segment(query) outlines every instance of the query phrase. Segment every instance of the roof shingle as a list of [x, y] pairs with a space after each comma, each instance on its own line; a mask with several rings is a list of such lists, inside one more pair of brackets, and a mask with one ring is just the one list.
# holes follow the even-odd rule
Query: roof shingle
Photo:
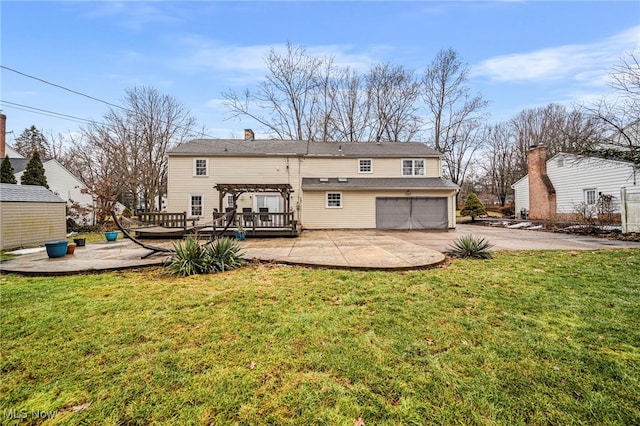
[[196, 139], [182, 144], [172, 150], [168, 155], [181, 156], [191, 156], [195, 155], [210, 156], [294, 156], [319, 157], [441, 157], [440, 153], [420, 142], [351, 142], [347, 143], [329, 142], [294, 141], [272, 140], [257, 140], [249, 141], [233, 139]]
[[41, 186], [25, 185], [12, 184], [4, 183], [0, 183], [0, 202], [30, 202], [53, 203], [66, 203], [65, 201], [46, 188]]

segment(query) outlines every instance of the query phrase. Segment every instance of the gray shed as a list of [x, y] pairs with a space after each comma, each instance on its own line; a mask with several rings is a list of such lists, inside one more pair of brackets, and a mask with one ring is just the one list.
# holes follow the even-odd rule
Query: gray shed
[[66, 236], [66, 202], [46, 188], [40, 186], [22, 185], [0, 183], [0, 249], [5, 250], [20, 247], [40, 245], [47, 241], [63, 240]]

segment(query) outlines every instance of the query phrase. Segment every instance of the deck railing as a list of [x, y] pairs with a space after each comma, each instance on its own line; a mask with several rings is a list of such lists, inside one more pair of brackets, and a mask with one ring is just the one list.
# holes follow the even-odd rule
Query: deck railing
[[144, 223], [161, 226], [169, 228], [187, 228], [187, 213], [185, 212], [178, 213], [156, 212], [146, 212], [138, 214], [138, 220]]
[[268, 229], [290, 229], [295, 231], [297, 226], [297, 221], [295, 221], [293, 212], [280, 213], [272, 212], [238, 212], [232, 213], [218, 212], [214, 212], [213, 217], [214, 229], [225, 228], [230, 220], [229, 229], [236, 229], [241, 226], [246, 231], [256, 231]]

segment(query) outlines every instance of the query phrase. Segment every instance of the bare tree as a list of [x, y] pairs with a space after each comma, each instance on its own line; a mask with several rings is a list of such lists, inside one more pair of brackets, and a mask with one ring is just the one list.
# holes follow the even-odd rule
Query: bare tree
[[501, 206], [505, 206], [508, 195], [512, 192], [511, 186], [518, 178], [515, 158], [516, 152], [515, 138], [511, 128], [508, 124], [499, 123], [489, 128], [486, 135], [488, 141], [485, 145], [485, 152], [483, 156], [485, 160], [483, 166], [485, 174], [489, 179], [491, 193], [496, 196]]
[[412, 140], [420, 128], [420, 124], [416, 102], [420, 94], [420, 86], [413, 76], [413, 72], [400, 66], [392, 66], [387, 63], [373, 66], [366, 78], [366, 83], [373, 134], [375, 140], [382, 139], [395, 142]]
[[149, 210], [154, 210], [159, 207], [162, 196], [166, 192], [167, 169], [167, 152], [174, 146], [194, 136], [196, 121], [187, 109], [173, 97], [160, 94], [156, 89], [148, 87], [137, 87], [127, 91], [123, 103], [127, 108], [112, 109], [105, 115], [102, 123], [96, 123], [83, 130], [83, 144], [76, 146], [76, 150], [87, 150], [91, 152], [82, 156], [85, 173], [91, 161], [100, 169], [97, 173], [91, 174], [93, 183], [115, 179], [117, 184], [101, 186], [115, 189], [117, 197], [133, 208], [143, 208]]
[[461, 123], [478, 121], [484, 118], [484, 111], [488, 103], [480, 95], [470, 96], [467, 84], [469, 70], [468, 66], [462, 63], [456, 51], [450, 48], [439, 51], [425, 71], [422, 82], [423, 96], [430, 114], [428, 121], [433, 127], [433, 140], [435, 149], [439, 151], [446, 151], [449, 147], [450, 142], [455, 139], [459, 139], [455, 133], [457, 129], [462, 128]]
[[583, 152], [599, 144], [602, 140], [602, 132], [601, 127], [595, 119], [584, 113], [576, 110], [568, 111], [566, 107], [559, 104], [552, 103], [542, 107], [523, 110], [508, 122], [515, 137], [516, 154], [515, 158], [518, 174], [524, 176], [527, 172], [527, 154], [530, 146], [542, 144], [546, 146], [549, 158], [560, 152], [575, 153]]
[[243, 117], [249, 117], [259, 122], [268, 132], [281, 139], [300, 140], [312, 139], [314, 135], [312, 130], [314, 103], [317, 98], [316, 94], [320, 69], [329, 62], [331, 58], [316, 58], [307, 54], [304, 47], [287, 43], [285, 52], [281, 53], [272, 48], [265, 60], [267, 67], [268, 73], [255, 91], [246, 90], [240, 94], [235, 91], [229, 90], [223, 93], [224, 105], [229, 109], [231, 118]]
[[[443, 152], [448, 172], [448, 178], [461, 185], [465, 175], [464, 164], [468, 164], [468, 160], [478, 148], [482, 140], [476, 138], [479, 127], [485, 119], [485, 112], [488, 102], [479, 95], [471, 96], [467, 84], [469, 69], [467, 65], [463, 64], [455, 50], [448, 48], [440, 51], [425, 71], [422, 81], [423, 96], [429, 113], [427, 120], [432, 126], [432, 138], [435, 150]], [[471, 142], [466, 139], [471, 136], [475, 137]]]
[[370, 105], [368, 101], [365, 84], [365, 80], [361, 75], [349, 68], [344, 68], [338, 72], [332, 87], [335, 91], [334, 98], [334, 107], [330, 116], [331, 140], [345, 142], [354, 142], [366, 140], [366, 136], [370, 123]]
[[611, 95], [603, 98], [591, 106], [584, 107], [587, 112], [600, 122], [607, 136], [607, 146], [599, 150], [598, 154], [606, 157], [623, 159], [631, 161], [636, 165], [640, 165], [640, 59], [636, 52], [632, 52], [622, 58], [619, 64], [614, 67], [610, 85], [613, 90]]

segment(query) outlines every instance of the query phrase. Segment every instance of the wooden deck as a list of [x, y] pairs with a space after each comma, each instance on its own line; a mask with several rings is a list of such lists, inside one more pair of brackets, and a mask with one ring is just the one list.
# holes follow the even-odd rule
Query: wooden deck
[[220, 213], [215, 211], [212, 222], [186, 220], [186, 213], [154, 213], [148, 217], [141, 215], [139, 219], [145, 218], [151, 226], [132, 230], [138, 239], [165, 239], [182, 238], [187, 235], [197, 234], [203, 236], [219, 235], [232, 236], [238, 229], [243, 229], [248, 237], [297, 237], [300, 232], [298, 224], [294, 219], [293, 212], [287, 213], [252, 212]]
[[215, 212], [213, 215], [213, 221], [212, 232], [218, 233], [227, 228], [223, 235], [232, 235], [237, 229], [243, 229], [248, 237], [267, 237], [284, 236], [295, 237], [299, 235], [300, 230], [292, 212], [286, 213], [254, 212], [237, 212], [232, 214]]

